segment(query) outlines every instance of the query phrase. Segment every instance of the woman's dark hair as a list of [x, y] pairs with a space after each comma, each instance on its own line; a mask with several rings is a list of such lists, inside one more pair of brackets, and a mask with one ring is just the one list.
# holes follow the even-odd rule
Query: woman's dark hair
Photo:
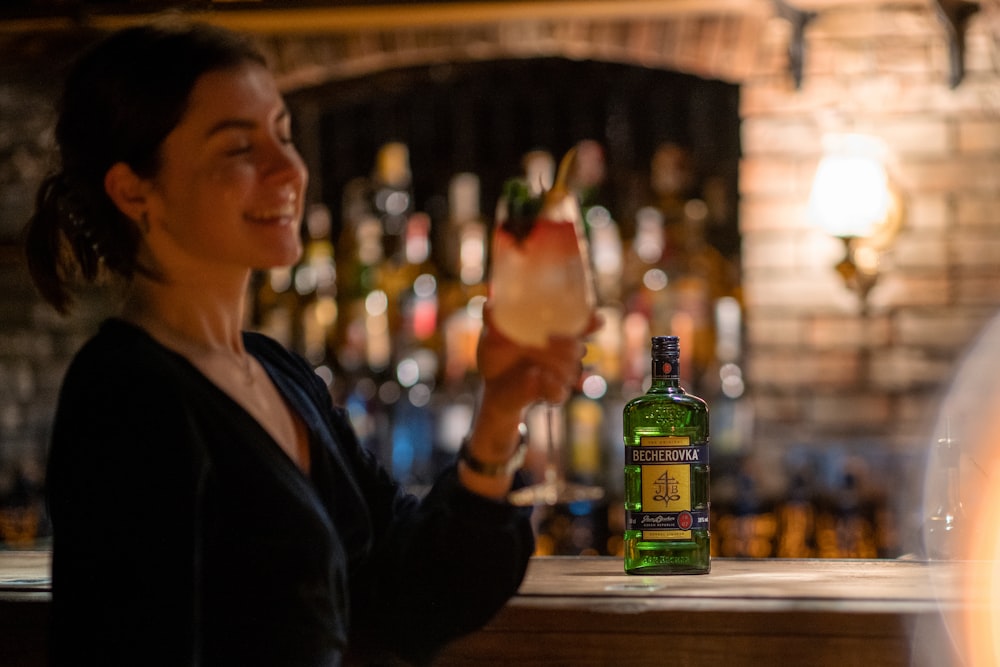
[[249, 62], [265, 64], [265, 59], [247, 37], [203, 24], [172, 23], [131, 27], [107, 36], [77, 59], [65, 82], [55, 133], [60, 162], [58, 170], [43, 181], [37, 193], [35, 211], [26, 228], [24, 237], [29, 271], [40, 294], [60, 312], [67, 313], [72, 301], [69, 285], [79, 279], [92, 284], [107, 273], [126, 279], [145, 270], [136, 258], [141, 233], [134, 222], [128, 219], [107, 196], [104, 185], [105, 175], [115, 163], [124, 162], [140, 177], [154, 177], [160, 166], [160, 146], [185, 111], [189, 95], [198, 78], [205, 73]]

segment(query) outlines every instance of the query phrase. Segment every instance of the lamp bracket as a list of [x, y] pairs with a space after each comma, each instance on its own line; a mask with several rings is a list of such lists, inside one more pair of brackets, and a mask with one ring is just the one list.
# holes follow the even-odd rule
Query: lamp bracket
[[[857, 293], [863, 309], [867, 309], [867, 300], [868, 294], [878, 281], [878, 267], [869, 262], [857, 262], [859, 250], [865, 246], [865, 240], [854, 237], [841, 237], [845, 251], [843, 259], [836, 265], [836, 269], [846, 286]], [[873, 248], [871, 250], [877, 253], [878, 251]]]
[[796, 89], [800, 89], [802, 84], [805, 52], [805, 40], [804, 36], [805, 30], [809, 23], [817, 17], [817, 12], [802, 10], [794, 7], [785, 0], [773, 0], [778, 16], [790, 22], [792, 27], [792, 33], [788, 47], [788, 66]]
[[945, 27], [949, 53], [949, 84], [952, 89], [956, 88], [961, 82], [964, 76], [965, 35], [969, 18], [981, 9], [980, 3], [970, 0], [933, 0], [938, 18]]

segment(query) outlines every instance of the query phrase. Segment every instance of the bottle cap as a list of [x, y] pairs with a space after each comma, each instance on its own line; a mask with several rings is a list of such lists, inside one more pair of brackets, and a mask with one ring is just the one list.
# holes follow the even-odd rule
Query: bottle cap
[[652, 354], [670, 354], [675, 355], [679, 354], [679, 338], [676, 336], [654, 336], [652, 339]]

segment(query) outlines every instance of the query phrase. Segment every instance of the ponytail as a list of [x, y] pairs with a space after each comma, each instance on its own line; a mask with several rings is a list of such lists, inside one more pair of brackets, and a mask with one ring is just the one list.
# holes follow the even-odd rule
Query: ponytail
[[29, 272], [41, 296], [61, 314], [68, 314], [73, 303], [70, 286], [77, 283], [98, 283], [113, 275], [129, 280], [138, 269], [137, 252], [140, 236], [137, 227], [116, 208], [102, 191], [97, 196], [98, 202], [86, 202], [81, 191], [72, 189], [65, 173], [61, 172], [49, 176], [43, 181], [36, 196], [35, 211], [25, 228], [24, 245]]
[[75, 274], [74, 265], [78, 267], [81, 276], [92, 280], [96, 275], [100, 259], [93, 245], [88, 248], [83, 248], [87, 235], [65, 204], [68, 194], [63, 173], [49, 175], [42, 183], [37, 194], [34, 213], [25, 228], [24, 245], [29, 272], [40, 294], [61, 314], [69, 313], [72, 300], [67, 284]]

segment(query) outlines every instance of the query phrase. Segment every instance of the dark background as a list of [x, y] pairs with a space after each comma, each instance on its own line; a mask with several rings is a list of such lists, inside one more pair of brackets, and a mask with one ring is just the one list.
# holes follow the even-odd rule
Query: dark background
[[[606, 151], [608, 177], [598, 197], [617, 219], [625, 236], [630, 237], [635, 210], [653, 201], [649, 188], [650, 161], [657, 146], [668, 141], [689, 149], [696, 175], [690, 196], [700, 196], [699, 184], [711, 175], [725, 179], [731, 203], [736, 201], [739, 150], [738, 86], [688, 75], [615, 63], [547, 58], [437, 65], [390, 71], [288, 95], [289, 104], [317, 107], [320, 119], [322, 197], [330, 206], [338, 226], [340, 197], [345, 183], [358, 176], [370, 176], [378, 148], [388, 141], [401, 141], [409, 145], [415, 205], [437, 221], [447, 217], [448, 182], [456, 172], [472, 171], [481, 177], [481, 213], [490, 219], [503, 181], [520, 174], [523, 154], [534, 149], [548, 150], [557, 159], [580, 140], [597, 140]], [[708, 230], [708, 240], [727, 256], [739, 255], [739, 236], [734, 205], [727, 223]]]

